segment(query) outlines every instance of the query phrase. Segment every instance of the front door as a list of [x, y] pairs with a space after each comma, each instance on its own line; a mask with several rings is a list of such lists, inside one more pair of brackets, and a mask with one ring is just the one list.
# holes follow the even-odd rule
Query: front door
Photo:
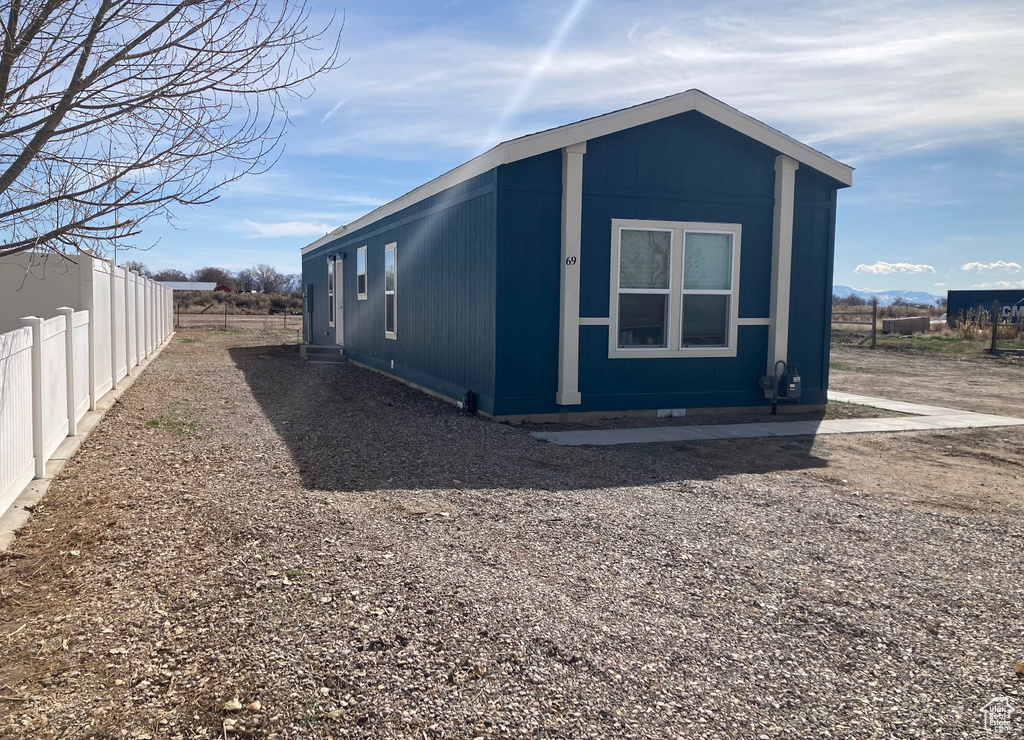
[[336, 344], [341, 347], [344, 347], [344, 277], [343, 272], [344, 260], [338, 260], [334, 263], [336, 268], [334, 298], [336, 302], [335, 314]]

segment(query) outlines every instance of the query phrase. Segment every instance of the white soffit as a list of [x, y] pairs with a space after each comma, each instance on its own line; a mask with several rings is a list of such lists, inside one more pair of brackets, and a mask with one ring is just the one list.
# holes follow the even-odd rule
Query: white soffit
[[845, 186], [852, 185], [853, 168], [841, 163], [720, 101], [699, 90], [694, 89], [682, 93], [522, 137], [501, 143], [479, 156], [311, 243], [301, 250], [305, 254], [346, 235], [496, 167], [690, 111], [696, 111], [840, 182]]

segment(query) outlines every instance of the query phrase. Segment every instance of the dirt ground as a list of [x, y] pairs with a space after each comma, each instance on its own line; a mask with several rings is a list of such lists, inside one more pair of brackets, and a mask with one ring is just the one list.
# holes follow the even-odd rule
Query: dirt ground
[[[849, 435], [828, 440], [828, 475], [847, 480], [849, 486], [863, 491], [865, 495], [891, 497], [928, 510], [1020, 515], [1024, 508], [1024, 426], [983, 430], [889, 435]], [[1024, 418], [1024, 358], [1006, 357], [995, 358], [984, 354], [965, 356], [873, 350], [865, 348], [833, 347], [830, 387], [848, 392], [985, 413]]]
[[[1024, 708], [1020, 557], [1024, 537], [1023, 428], [574, 448], [539, 443], [522, 428], [473, 417], [380, 375], [352, 366], [300, 362], [293, 331], [182, 330], [111, 412], [54, 484], [9, 553], [0, 555], [0, 738], [193, 738], [794, 738], [986, 737], [980, 708], [996, 697]], [[831, 385], [838, 390], [1024, 417], [1021, 362], [839, 348]], [[1019, 711], [1012, 732], [1024, 729]]]

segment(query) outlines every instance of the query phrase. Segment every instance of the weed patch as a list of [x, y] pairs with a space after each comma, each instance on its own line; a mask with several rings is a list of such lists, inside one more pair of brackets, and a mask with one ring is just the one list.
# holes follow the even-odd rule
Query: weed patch
[[170, 417], [166, 415], [161, 415], [146, 421], [146, 426], [150, 428], [155, 429], [179, 436], [184, 436], [193, 434], [195, 430], [195, 423], [187, 420]]

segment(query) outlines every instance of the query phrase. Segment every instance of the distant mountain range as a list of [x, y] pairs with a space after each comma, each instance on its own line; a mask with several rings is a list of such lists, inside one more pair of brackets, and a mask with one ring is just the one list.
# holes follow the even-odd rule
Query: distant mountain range
[[920, 304], [937, 305], [939, 299], [945, 299], [946, 296], [938, 296], [919, 291], [909, 291], [897, 290], [882, 292], [876, 292], [857, 290], [847, 286], [833, 285], [833, 294], [843, 298], [853, 294], [870, 301], [873, 296], [878, 297], [878, 306], [888, 306], [900, 298], [911, 303]]

